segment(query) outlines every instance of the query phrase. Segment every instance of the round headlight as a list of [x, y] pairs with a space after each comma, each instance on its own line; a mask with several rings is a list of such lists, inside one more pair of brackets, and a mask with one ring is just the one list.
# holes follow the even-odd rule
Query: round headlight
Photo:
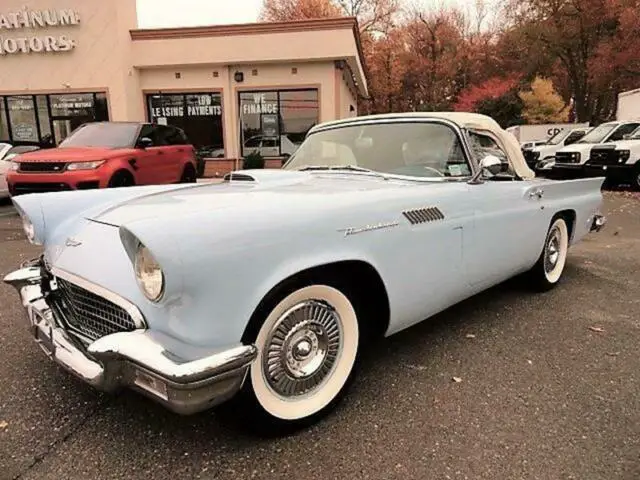
[[150, 300], [155, 302], [159, 300], [164, 292], [164, 275], [160, 266], [151, 254], [149, 250], [143, 245], [139, 245], [136, 253], [134, 265], [137, 282], [145, 296]]

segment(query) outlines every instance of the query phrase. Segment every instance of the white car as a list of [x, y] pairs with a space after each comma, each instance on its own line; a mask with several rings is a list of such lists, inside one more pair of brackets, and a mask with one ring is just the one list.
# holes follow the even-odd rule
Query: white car
[[594, 147], [591, 151], [590, 157], [585, 164], [585, 175], [592, 176], [598, 177], [605, 176], [609, 182], [617, 183], [625, 183], [629, 184], [636, 190], [640, 190], [640, 127], [631, 134], [625, 137], [625, 140], [609, 144], [605, 144]]
[[10, 170], [13, 158], [20, 154], [40, 149], [36, 146], [15, 146], [5, 143], [0, 143], [0, 200], [7, 198], [10, 196], [5, 174]]
[[547, 168], [547, 166], [554, 162], [556, 153], [565, 146], [571, 145], [584, 137], [592, 128], [588, 128], [583, 127], [579, 128], [562, 130], [555, 135], [545, 143], [527, 150], [523, 150], [523, 154], [529, 167], [536, 171]]
[[555, 159], [555, 163], [550, 172], [553, 176], [562, 178], [583, 176], [585, 164], [590, 157], [591, 149], [596, 145], [620, 141], [640, 127], [640, 121], [632, 121], [630, 122], [610, 122], [604, 123], [595, 128], [582, 138], [573, 144], [560, 149], [556, 152]]

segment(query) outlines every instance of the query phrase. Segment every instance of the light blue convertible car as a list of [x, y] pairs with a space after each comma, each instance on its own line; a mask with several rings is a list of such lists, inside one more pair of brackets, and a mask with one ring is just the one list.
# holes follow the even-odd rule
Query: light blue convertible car
[[183, 415], [199, 411], [232, 399], [267, 424], [297, 428], [319, 419], [344, 394], [363, 346], [374, 335], [392, 335], [512, 276], [525, 273], [535, 288], [550, 289], [560, 281], [570, 246], [606, 223], [600, 212], [602, 178], [560, 181], [535, 178], [525, 163], [516, 140], [487, 116], [453, 113], [420, 113], [359, 117], [315, 126], [282, 170], [246, 170], [229, 174], [221, 184], [159, 186], [25, 195], [13, 198], [30, 242], [44, 246], [44, 255], [4, 278], [20, 292], [34, 339], [53, 360], [96, 388], [107, 391], [131, 387]]

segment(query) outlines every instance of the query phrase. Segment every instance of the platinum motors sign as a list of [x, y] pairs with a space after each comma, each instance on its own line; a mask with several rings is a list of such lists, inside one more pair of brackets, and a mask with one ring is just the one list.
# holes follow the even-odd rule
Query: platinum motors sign
[[25, 8], [20, 10], [0, 15], [0, 55], [8, 55], [25, 53], [64, 52], [72, 50], [76, 45], [74, 40], [65, 35], [38, 35], [34, 34], [37, 30], [69, 26], [76, 26], [80, 24], [80, 17], [78, 12], [70, 9], [29, 10]]

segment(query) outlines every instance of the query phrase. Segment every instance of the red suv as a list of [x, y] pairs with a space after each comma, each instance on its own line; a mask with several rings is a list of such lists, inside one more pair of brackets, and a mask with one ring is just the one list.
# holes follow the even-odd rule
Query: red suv
[[7, 179], [10, 195], [41, 192], [141, 185], [196, 182], [196, 153], [182, 130], [173, 126], [128, 122], [94, 122], [80, 126], [56, 148], [39, 150], [14, 157]]

